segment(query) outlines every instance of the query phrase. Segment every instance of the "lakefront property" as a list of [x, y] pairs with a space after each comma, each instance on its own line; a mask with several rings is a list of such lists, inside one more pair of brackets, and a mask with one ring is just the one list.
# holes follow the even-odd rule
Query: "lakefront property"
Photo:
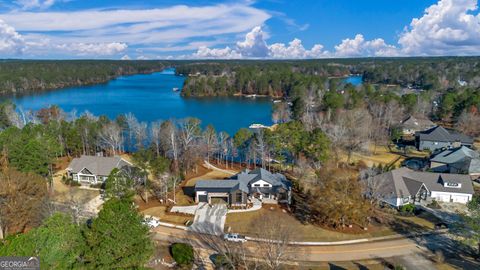
[[283, 174], [277, 173], [272, 173], [262, 168], [251, 170], [246, 169], [226, 180], [200, 180], [196, 182], [195, 189], [195, 202], [199, 203], [203, 202], [211, 204], [217, 202], [225, 203], [231, 206], [240, 207], [244, 207], [254, 198], [266, 203], [285, 203], [290, 204], [291, 200], [291, 183]]
[[111, 157], [95, 156], [91, 156], [83, 155], [78, 158], [74, 158], [66, 169], [67, 175], [77, 182], [84, 185], [103, 183], [107, 178], [113, 169], [121, 169], [126, 167], [130, 167], [133, 165], [126, 160], [118, 156]]

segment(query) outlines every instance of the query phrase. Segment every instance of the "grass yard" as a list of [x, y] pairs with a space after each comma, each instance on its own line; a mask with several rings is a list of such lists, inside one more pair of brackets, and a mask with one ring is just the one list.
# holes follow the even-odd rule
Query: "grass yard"
[[160, 221], [171, 223], [179, 225], [185, 225], [185, 223], [189, 220], [193, 220], [193, 216], [179, 215], [166, 212], [167, 208], [166, 206], [154, 206], [156, 207], [149, 208], [142, 211], [143, 214], [157, 217], [161, 220]]
[[[395, 162], [395, 165], [399, 166], [405, 158], [400, 155], [396, 153], [391, 153], [387, 146], [377, 146], [375, 153], [373, 146], [370, 150], [371, 154], [357, 153], [358, 152], [353, 153], [351, 158], [351, 162], [356, 162], [361, 161], [365, 162], [367, 166], [371, 166], [380, 164], [385, 165]], [[346, 162], [348, 158], [347, 153], [342, 153], [340, 156], [341, 161]]]
[[312, 225], [304, 225], [288, 213], [284, 213], [281, 209], [277, 208], [271, 211], [267, 206], [257, 211], [227, 214], [225, 229], [231, 228], [231, 232], [254, 236], [256, 232], [252, 230], [256, 227], [251, 223], [258, 217], [266, 215], [273, 215], [275, 219], [281, 220], [286, 223], [292, 224], [295, 228], [296, 233], [293, 240], [296, 241], [338, 241], [383, 236], [395, 234], [395, 232], [385, 227], [375, 227], [365, 233], [357, 234], [350, 234], [324, 229], [320, 227]]
[[408, 217], [400, 216], [396, 216], [397, 219], [405, 222], [414, 224], [416, 228], [421, 229], [428, 230], [432, 230], [435, 228], [435, 224], [441, 222], [438, 218], [427, 212], [423, 211], [421, 213], [415, 216]]
[[98, 190], [83, 189], [79, 187], [73, 187], [65, 185], [61, 180], [62, 176], [65, 172], [63, 169], [54, 175], [53, 180], [53, 188], [54, 190], [52, 198], [54, 201], [62, 203], [74, 201], [75, 202], [83, 204], [91, 200], [96, 197], [100, 194]]
[[195, 183], [199, 180], [223, 180], [223, 179], [231, 177], [232, 175], [221, 171], [213, 170], [208, 172], [203, 175], [189, 179], [185, 185], [185, 186], [190, 187], [195, 186]]

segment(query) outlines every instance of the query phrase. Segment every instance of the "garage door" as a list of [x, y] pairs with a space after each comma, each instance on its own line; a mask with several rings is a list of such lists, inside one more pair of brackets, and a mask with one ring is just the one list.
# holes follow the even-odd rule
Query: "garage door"
[[214, 204], [227, 204], [228, 202], [228, 198], [226, 197], [212, 197], [210, 198], [211, 202], [209, 203]]
[[448, 195], [439, 195], [441, 194], [438, 195], [435, 197], [437, 201], [446, 202], [450, 202], [450, 196]]
[[206, 203], [208, 202], [207, 195], [198, 195], [198, 198], [199, 202], [203, 202]]
[[453, 197], [453, 202], [463, 203], [467, 203], [468, 201], [468, 196], [460, 195], [455, 195], [451, 196]]

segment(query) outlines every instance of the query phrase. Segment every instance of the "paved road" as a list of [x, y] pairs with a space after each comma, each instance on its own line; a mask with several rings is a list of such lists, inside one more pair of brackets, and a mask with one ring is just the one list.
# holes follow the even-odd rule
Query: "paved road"
[[[291, 249], [292, 257], [296, 261], [313, 261], [317, 262], [322, 261], [345, 261], [369, 259], [394, 257], [395, 256], [402, 256], [421, 252], [422, 248], [416, 244], [415, 240], [405, 239], [397, 239], [385, 241], [333, 246], [297, 246]], [[198, 248], [207, 249], [211, 248], [194, 234], [192, 232], [169, 228], [161, 227], [154, 228], [154, 239], [160, 241], [179, 242], [187, 242], [193, 244]], [[256, 254], [256, 244], [252, 242], [246, 242], [246, 246], [252, 254]]]
[[227, 211], [226, 205], [220, 204], [209, 205], [205, 203], [201, 203], [197, 207], [193, 224], [188, 229], [195, 232], [206, 233], [216, 235], [223, 235]]

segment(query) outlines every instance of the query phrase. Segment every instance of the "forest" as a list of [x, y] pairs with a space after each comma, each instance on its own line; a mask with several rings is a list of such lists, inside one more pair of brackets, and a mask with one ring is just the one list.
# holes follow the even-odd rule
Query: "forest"
[[166, 66], [166, 62], [154, 61], [118, 61], [96, 60], [70, 60], [66, 61], [56, 60], [43, 61], [37, 60], [4, 60], [0, 62], [0, 95], [20, 95], [24, 94], [68, 87], [104, 83], [119, 76], [146, 73], [150, 73], [163, 70]]

